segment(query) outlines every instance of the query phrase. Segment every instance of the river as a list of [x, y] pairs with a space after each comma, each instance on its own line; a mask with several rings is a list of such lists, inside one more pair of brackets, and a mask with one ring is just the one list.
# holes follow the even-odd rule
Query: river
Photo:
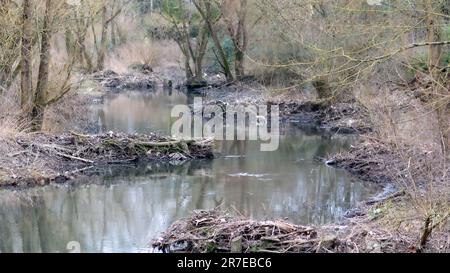
[[[0, 190], [0, 252], [68, 252], [68, 247], [80, 246], [82, 252], [151, 252], [150, 242], [179, 218], [188, 216], [195, 209], [212, 209], [220, 206], [257, 219], [284, 218], [296, 224], [324, 224], [339, 221], [345, 212], [376, 193], [379, 189], [352, 177], [344, 171], [329, 167], [315, 159], [347, 149], [355, 138], [324, 134], [314, 130], [301, 128], [294, 123], [283, 124], [280, 148], [274, 152], [260, 152], [260, 143], [253, 141], [229, 141], [217, 142], [217, 150], [220, 154], [218, 159], [193, 161], [181, 165], [159, 164], [120, 166], [97, 170], [90, 176], [69, 185], [57, 185], [18, 191]], [[143, 133], [157, 131], [165, 134], [169, 133], [171, 122], [170, 113], [173, 106], [191, 102], [193, 98], [180, 91], [159, 90], [148, 92], [141, 91], [107, 95], [102, 104], [95, 106], [100, 131], [119, 131], [129, 133]]]

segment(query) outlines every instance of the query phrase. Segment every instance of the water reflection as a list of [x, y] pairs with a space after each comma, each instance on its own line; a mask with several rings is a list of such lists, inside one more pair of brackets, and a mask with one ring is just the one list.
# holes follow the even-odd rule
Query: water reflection
[[[91, 177], [78, 181], [76, 185], [54, 186], [20, 192], [0, 191], [0, 252], [65, 252], [68, 242], [77, 241], [84, 252], [135, 252], [148, 251], [149, 242], [179, 218], [184, 217], [196, 209], [211, 209], [219, 206], [238, 209], [244, 215], [259, 219], [272, 218], [287, 218], [297, 224], [321, 224], [338, 220], [345, 211], [377, 190], [351, 178], [345, 172], [325, 166], [314, 159], [346, 148], [351, 142], [349, 138], [332, 137], [302, 130], [291, 124], [284, 127], [279, 151], [273, 152], [260, 152], [260, 142], [218, 142], [217, 149], [223, 155], [218, 159], [211, 161], [195, 161], [179, 166], [156, 164], [120, 167], [96, 170]], [[105, 130], [116, 130], [133, 132], [157, 129], [163, 131], [168, 127], [171, 105], [182, 103], [188, 98], [181, 93], [173, 93], [171, 97], [164, 93], [158, 92], [154, 94], [130, 93], [109, 98], [102, 110], [104, 114], [101, 118]]]
[[97, 106], [98, 118], [98, 124], [99, 132], [103, 132], [113, 130], [128, 133], [148, 133], [157, 131], [169, 135], [171, 122], [170, 114], [173, 106], [181, 104], [187, 104], [189, 100], [187, 96], [182, 92], [174, 92], [167, 90], [159, 90], [152, 92], [128, 92], [116, 94], [111, 94], [105, 97], [102, 105]]

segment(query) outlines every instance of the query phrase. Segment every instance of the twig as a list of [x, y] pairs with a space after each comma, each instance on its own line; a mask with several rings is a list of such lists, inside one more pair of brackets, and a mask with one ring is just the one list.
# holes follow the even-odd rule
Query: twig
[[68, 175], [72, 175], [74, 174], [83, 172], [90, 169], [94, 168], [94, 166], [89, 166], [84, 168], [73, 170], [75, 171], [66, 172], [63, 174]]
[[54, 151], [56, 152], [54, 153], [58, 155], [66, 158], [75, 160], [90, 164], [94, 164], [94, 161], [82, 158], [69, 155], [59, 152]]
[[8, 157], [15, 157], [25, 153], [27, 153], [30, 151], [24, 150], [22, 151], [21, 151], [14, 153], [7, 154]]

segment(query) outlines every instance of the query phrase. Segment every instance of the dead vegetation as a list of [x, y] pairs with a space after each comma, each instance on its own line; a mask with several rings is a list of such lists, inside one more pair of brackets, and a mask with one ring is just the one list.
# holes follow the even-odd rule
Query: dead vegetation
[[398, 165], [403, 163], [395, 152], [395, 149], [383, 142], [375, 139], [371, 139], [358, 145], [352, 147], [350, 151], [336, 155], [335, 157], [327, 162], [328, 164], [344, 169], [361, 178], [361, 179], [384, 184], [393, 182], [395, 178], [395, 173], [388, 173], [388, 166], [393, 166], [392, 164]]
[[[161, 251], [173, 253], [292, 253], [364, 253], [417, 252], [415, 245], [417, 238], [414, 234], [382, 228], [375, 219], [365, 216], [351, 219], [342, 225], [331, 225], [318, 227], [294, 225], [283, 220], [257, 221], [228, 212], [221, 212], [217, 209], [212, 211], [195, 211], [191, 217], [180, 220], [172, 225], [161, 237], [152, 243], [153, 247]], [[424, 251], [431, 252], [448, 252], [450, 248], [449, 243], [442, 240], [449, 239], [448, 234], [444, 232], [435, 237]], [[369, 209], [373, 213], [378, 210], [378, 206], [385, 206], [383, 202]]]
[[146, 75], [138, 73], [126, 74], [118, 74], [112, 70], [108, 70], [97, 73], [93, 75], [93, 79], [100, 83], [100, 85], [111, 90], [116, 90], [120, 91], [127, 90], [134, 90], [151, 89], [156, 87], [159, 78], [155, 77], [151, 75]]
[[193, 252], [197, 253], [218, 252], [227, 252], [248, 253], [255, 252], [264, 253], [327, 252], [339, 250], [341, 243], [333, 236], [327, 236], [317, 229], [310, 227], [297, 226], [284, 221], [256, 221], [239, 217], [234, 217], [229, 213], [222, 214], [217, 210], [212, 211], [202, 211], [194, 212], [191, 218], [181, 220], [173, 224], [169, 230], [158, 240], [152, 243], [154, 247], [167, 252]]
[[12, 145], [8, 145], [7, 155], [0, 158], [0, 186], [26, 186], [43, 185], [55, 182], [63, 182], [72, 179], [74, 175], [80, 174], [87, 168], [111, 164], [126, 164], [139, 161], [163, 161], [180, 163], [195, 158], [212, 158], [212, 140], [177, 140], [161, 137], [155, 134], [149, 135], [137, 135], [115, 134], [111, 132], [103, 135], [85, 135], [74, 133], [70, 133], [55, 135], [41, 133], [37, 134], [25, 134], [17, 137]]
[[330, 105], [324, 105], [320, 102], [307, 101], [299, 102], [295, 101], [281, 104], [283, 115], [291, 120], [296, 122], [314, 124], [323, 129], [340, 134], [363, 134], [371, 132], [372, 128], [367, 109], [356, 101], [343, 102]]
[[[450, 217], [450, 198], [449, 194], [450, 169], [445, 159], [439, 153], [424, 149], [420, 149], [416, 146], [397, 143], [390, 143], [372, 138], [367, 138], [364, 142], [355, 146], [348, 152], [339, 155], [328, 163], [345, 169], [365, 180], [381, 183], [390, 183], [396, 187], [397, 192], [389, 198], [385, 198], [381, 201], [392, 201], [389, 208], [383, 207], [375, 209], [376, 214], [382, 214], [389, 220], [384, 226], [395, 226], [395, 230], [401, 230], [409, 236], [415, 238], [414, 248], [418, 251], [422, 251], [433, 237], [431, 233], [447, 230]], [[442, 233], [433, 240], [442, 240]], [[393, 200], [402, 197], [401, 201]]]

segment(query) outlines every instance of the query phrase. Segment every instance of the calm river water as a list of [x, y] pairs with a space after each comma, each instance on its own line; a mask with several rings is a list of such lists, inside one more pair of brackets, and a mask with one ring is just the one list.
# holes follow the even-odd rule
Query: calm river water
[[[52, 186], [15, 192], [7, 190], [0, 191], [0, 252], [68, 252], [68, 247], [80, 245], [82, 252], [150, 252], [149, 243], [176, 220], [187, 216], [195, 209], [210, 209], [220, 206], [237, 210], [243, 214], [257, 219], [274, 218], [285, 218], [297, 224], [320, 224], [338, 221], [348, 209], [371, 196], [378, 190], [351, 177], [346, 172], [328, 167], [314, 159], [347, 149], [352, 142], [352, 138], [326, 135], [299, 128], [294, 124], [284, 124], [280, 148], [274, 152], [260, 152], [260, 143], [249, 141], [217, 142], [217, 150], [222, 155], [216, 160], [193, 161], [179, 166], [156, 164], [120, 167], [98, 170], [96, 175], [81, 180], [77, 185]], [[128, 133], [157, 131], [168, 134], [171, 122], [170, 113], [174, 105], [188, 103], [193, 100], [180, 91], [162, 91], [150, 92], [129, 92], [107, 96], [102, 104], [97, 106], [99, 129], [105, 131], [119, 131]]]

